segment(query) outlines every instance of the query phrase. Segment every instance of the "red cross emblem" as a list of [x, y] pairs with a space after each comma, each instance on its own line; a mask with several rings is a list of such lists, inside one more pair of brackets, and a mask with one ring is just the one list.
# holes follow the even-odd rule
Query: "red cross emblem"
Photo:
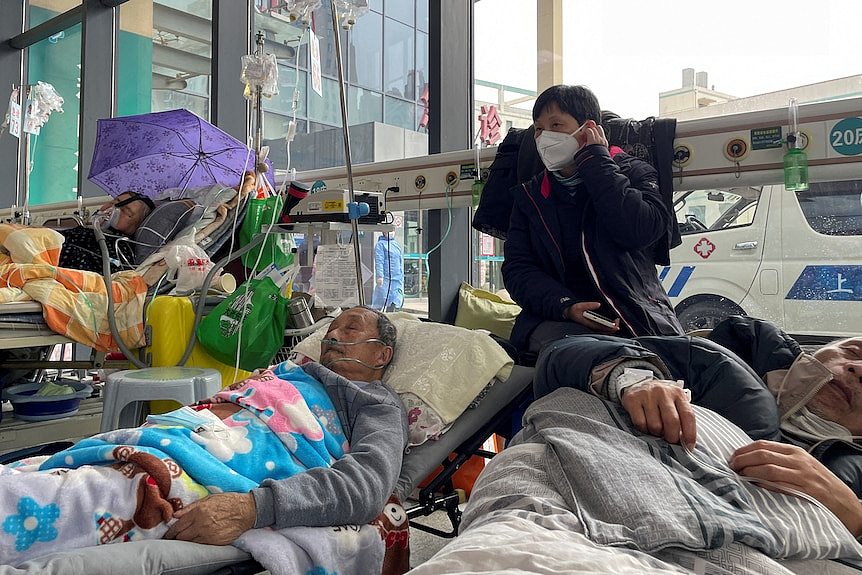
[[708, 238], [701, 238], [694, 247], [694, 251], [704, 259], [708, 259], [713, 252], [716, 248], [715, 244], [711, 242]]

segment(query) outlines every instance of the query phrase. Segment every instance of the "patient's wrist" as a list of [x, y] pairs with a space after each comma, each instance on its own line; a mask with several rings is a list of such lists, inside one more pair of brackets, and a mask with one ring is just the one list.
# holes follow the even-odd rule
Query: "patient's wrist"
[[[648, 361], [637, 359], [629, 359], [621, 362], [613, 368], [607, 378], [604, 390], [604, 394], [607, 399], [619, 403], [621, 403], [622, 393], [625, 389], [642, 381], [646, 381], [656, 378], [662, 378], [661, 374], [657, 373], [653, 365]], [[636, 377], [641, 372], [642, 377]]]
[[255, 519], [253, 528], [259, 528], [271, 526], [275, 523], [275, 503], [274, 496], [271, 489], [264, 487], [252, 489], [251, 493], [254, 499], [255, 509]]
[[854, 536], [862, 543], [862, 500], [856, 499], [856, 513], [845, 524]]

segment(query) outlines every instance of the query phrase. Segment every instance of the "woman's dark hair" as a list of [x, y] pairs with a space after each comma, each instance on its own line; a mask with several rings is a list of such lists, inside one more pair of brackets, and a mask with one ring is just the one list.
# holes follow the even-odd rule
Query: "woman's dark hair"
[[581, 125], [590, 119], [600, 124], [601, 116], [601, 109], [594, 93], [588, 88], [584, 86], [556, 85], [545, 90], [537, 98], [533, 107], [532, 114], [534, 122], [549, 105], [554, 104], [562, 111], [574, 117]]

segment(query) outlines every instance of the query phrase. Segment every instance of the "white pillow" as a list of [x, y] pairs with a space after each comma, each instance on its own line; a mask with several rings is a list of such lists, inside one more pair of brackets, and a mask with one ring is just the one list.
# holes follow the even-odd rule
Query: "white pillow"
[[[513, 362], [503, 349], [487, 334], [445, 324], [421, 321], [416, 316], [403, 312], [386, 314], [396, 327], [397, 339], [393, 361], [384, 373], [383, 381], [399, 394], [411, 394], [423, 402], [438, 415], [445, 427], [459, 417], [470, 403], [495, 376], [501, 381], [505, 381], [511, 373]], [[329, 327], [325, 325], [295, 346], [293, 351], [319, 361], [320, 342]]]

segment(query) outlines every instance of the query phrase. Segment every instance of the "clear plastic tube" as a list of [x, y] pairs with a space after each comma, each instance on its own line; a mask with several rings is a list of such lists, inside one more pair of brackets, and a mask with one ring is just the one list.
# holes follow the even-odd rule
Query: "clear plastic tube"
[[790, 133], [795, 136], [799, 132], [798, 123], [798, 99], [792, 96], [789, 100], [788, 116], [789, 122]]
[[370, 338], [354, 342], [343, 342], [333, 338], [325, 338], [321, 340], [322, 344], [333, 346], [348, 346], [364, 344], [369, 343], [378, 343], [382, 345], [387, 345], [381, 340], [377, 338]]

